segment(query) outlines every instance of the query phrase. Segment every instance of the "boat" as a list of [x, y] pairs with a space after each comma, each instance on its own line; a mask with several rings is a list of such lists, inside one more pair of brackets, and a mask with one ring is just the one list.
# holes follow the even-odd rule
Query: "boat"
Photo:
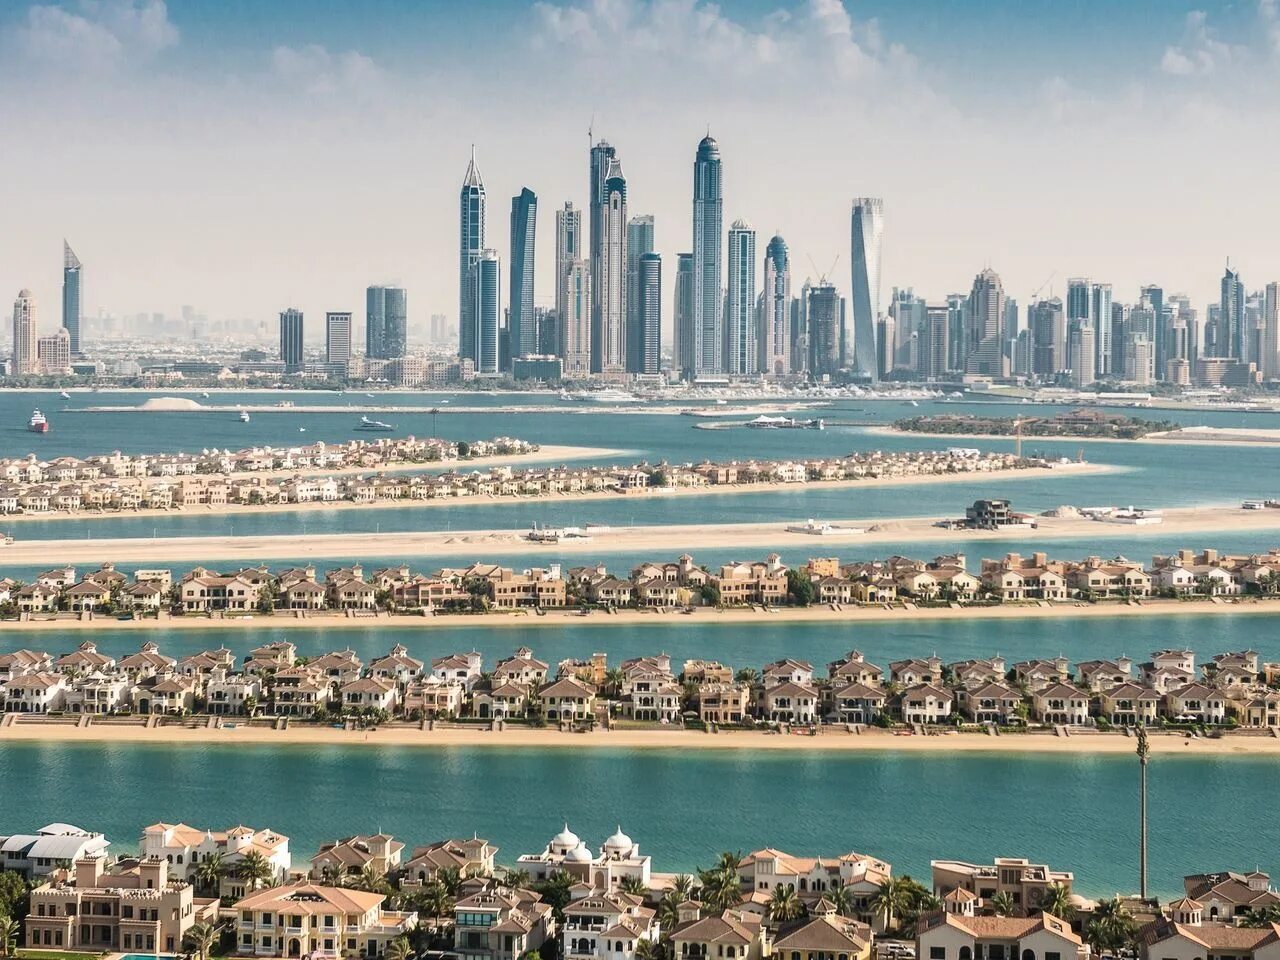
[[765, 415], [760, 415], [754, 419], [746, 422], [745, 427], [759, 429], [808, 429], [825, 430], [825, 422], [821, 419], [800, 420], [788, 417], [772, 417]]
[[305, 427], [304, 427], [299, 427], [299, 428], [298, 432], [303, 433], [307, 432]]
[[865, 532], [864, 528], [846, 527], [810, 518], [803, 524], [793, 524], [786, 527], [786, 532], [818, 536], [847, 535], [857, 535]]
[[363, 415], [354, 429], [359, 431], [374, 432], [390, 432], [396, 429], [393, 425], [377, 420], [373, 420]]
[[250, 422], [250, 417], [249, 413], [245, 410], [241, 410], [239, 414], [239, 418], [240, 422], [245, 423]]
[[639, 402], [639, 398], [633, 394], [614, 388], [608, 388], [597, 391], [587, 391], [571, 394], [570, 399], [581, 402], [621, 404]]
[[37, 409], [35, 409], [29, 421], [28, 428], [30, 432], [42, 434], [49, 432], [50, 427], [46, 417]]
[[70, 395], [66, 390], [59, 392], [59, 398], [65, 400], [71, 399]]
[[210, 396], [209, 392], [205, 391], [201, 393], [201, 397], [207, 400]]

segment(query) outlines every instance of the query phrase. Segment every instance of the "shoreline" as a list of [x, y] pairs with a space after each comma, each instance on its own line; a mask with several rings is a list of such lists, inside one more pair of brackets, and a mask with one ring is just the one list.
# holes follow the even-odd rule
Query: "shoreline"
[[[462, 506], [469, 504], [495, 505], [512, 504], [534, 505], [573, 502], [645, 501], [684, 497], [923, 485], [968, 482], [984, 479], [1003, 480], [1047, 479], [1056, 475], [1079, 476], [1123, 472], [1125, 468], [1089, 463], [1066, 463], [1047, 468], [1040, 467], [844, 480], [816, 480], [799, 483], [768, 482], [643, 489], [632, 492], [569, 492], [552, 496], [484, 495], [422, 499], [386, 499], [363, 503], [346, 500], [261, 505], [233, 504], [175, 509], [146, 508], [130, 511], [52, 511], [35, 514], [6, 514], [4, 522], [113, 520], [117, 519], [258, 514], [284, 514], [347, 510], [408, 509]], [[516, 456], [503, 460], [484, 458], [496, 466], [517, 462]], [[0, 561], [10, 555], [12, 544], [0, 551]], [[294, 475], [326, 476], [325, 471], [310, 474], [288, 473]], [[551, 450], [591, 450], [571, 447]], [[613, 451], [603, 450], [598, 453], [606, 457]], [[366, 469], [346, 472], [374, 473]], [[541, 457], [540, 453], [519, 456]], [[556, 459], [561, 455], [551, 454], [549, 459]], [[245, 474], [249, 478], [265, 474]]]
[[[1232, 428], [1213, 428], [1185, 427], [1178, 430], [1154, 432], [1138, 438], [1022, 435], [1023, 446], [1037, 442], [1140, 444], [1206, 446], [1276, 447], [1280, 442], [1280, 431], [1275, 431], [1275, 439], [1267, 439], [1263, 430], [1236, 430]], [[1017, 438], [1012, 434], [968, 433], [961, 434], [898, 429], [890, 424], [860, 428], [866, 433], [879, 436], [914, 437], [960, 441], [964, 440], [1007, 441], [1014, 442]]]
[[199, 616], [118, 620], [104, 615], [90, 619], [38, 619], [0, 622], [0, 637], [5, 633], [92, 630], [162, 631], [224, 629], [325, 629], [339, 627], [363, 630], [397, 628], [416, 630], [472, 628], [489, 630], [627, 626], [683, 627], [709, 625], [735, 626], [774, 623], [834, 623], [931, 622], [977, 620], [1037, 620], [1067, 618], [1119, 618], [1141, 616], [1230, 615], [1280, 615], [1280, 598], [1270, 601], [1255, 599], [1233, 603], [1204, 600], [1145, 599], [1141, 604], [1110, 602], [1092, 604], [1066, 603], [1046, 607], [1018, 603], [977, 607], [848, 607], [834, 610], [825, 605], [763, 609], [697, 607], [692, 614], [623, 609], [610, 614], [599, 610], [588, 615], [555, 609], [538, 615], [530, 611], [475, 614], [405, 615], [349, 618], [337, 611], [316, 616], [298, 617], [279, 612], [275, 614], [213, 618]]
[[[901, 735], [877, 729], [855, 734], [833, 730], [816, 735], [733, 730], [716, 733], [678, 729], [620, 729], [573, 734], [548, 728], [512, 728], [501, 731], [458, 728], [424, 730], [414, 726], [385, 726], [369, 730], [350, 730], [299, 724], [280, 730], [263, 727], [208, 728], [75, 725], [31, 722], [0, 727], [0, 747], [7, 743], [93, 743], [161, 745], [194, 744], [204, 745], [409, 747], [422, 749], [485, 748], [668, 750], [791, 751], [887, 753], [946, 753], [1097, 756], [1133, 754], [1136, 740], [1119, 733], [1079, 733], [1063, 738], [1049, 733]], [[1218, 738], [1195, 738], [1155, 732], [1149, 739], [1152, 754], [1192, 756], [1280, 756], [1280, 738], [1262, 735], [1235, 735]]]

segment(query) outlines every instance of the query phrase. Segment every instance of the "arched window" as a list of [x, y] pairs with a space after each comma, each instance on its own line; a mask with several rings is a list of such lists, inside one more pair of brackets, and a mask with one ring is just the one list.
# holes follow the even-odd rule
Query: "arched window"
[[959, 960], [972, 960], [971, 948], [969, 946], [965, 945], [959, 949]]
[[1027, 949], [1022, 950], [1022, 960], [1036, 960], [1035, 954], [1033, 950]]

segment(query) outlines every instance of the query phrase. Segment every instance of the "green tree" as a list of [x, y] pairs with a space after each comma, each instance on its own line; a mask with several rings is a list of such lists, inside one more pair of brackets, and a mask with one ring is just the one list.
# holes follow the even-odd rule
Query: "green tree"
[[21, 924], [27, 913], [29, 893], [29, 886], [20, 874], [15, 871], [1, 871], [0, 876], [0, 915], [14, 920]]
[[561, 870], [554, 873], [545, 881], [536, 885], [534, 889], [542, 895], [543, 901], [552, 907], [553, 913], [558, 922], [563, 923], [563, 909], [570, 901], [570, 888], [573, 884], [573, 878], [566, 872]]
[[268, 885], [276, 878], [276, 871], [273, 865], [259, 852], [253, 850], [245, 854], [236, 868], [236, 875], [245, 882], [249, 890]]
[[619, 887], [622, 892], [634, 895], [645, 896], [649, 890], [638, 876], [628, 875], [622, 878]]
[[346, 884], [350, 888], [368, 892], [389, 895], [394, 891], [386, 877], [371, 864], [366, 864], [359, 873], [349, 878]]
[[692, 877], [686, 874], [677, 874], [672, 881], [671, 890], [679, 895], [682, 901], [690, 898], [694, 887], [694, 881]]
[[[1104, 951], [1115, 952], [1132, 945], [1135, 941], [1138, 929], [1136, 921], [1120, 899], [1116, 898], [1098, 901], [1091, 920], [1084, 931], [1085, 937], [1098, 954]], [[1250, 925], [1246, 919], [1245, 926]]]
[[788, 595], [792, 603], [799, 606], [806, 607], [813, 603], [815, 596], [815, 591], [813, 583], [809, 576], [797, 569], [788, 569], [786, 574]]
[[528, 870], [524, 869], [519, 869], [515, 870], [508, 870], [502, 880], [503, 885], [512, 890], [521, 890], [529, 887], [532, 879]]
[[400, 936], [388, 943], [385, 949], [385, 960], [410, 960], [414, 953], [406, 936]]
[[804, 907], [791, 884], [783, 884], [775, 887], [768, 904], [768, 915], [770, 920], [776, 924], [798, 919], [803, 913]]
[[196, 865], [193, 875], [198, 889], [207, 894], [211, 893], [215, 894], [219, 891], [221, 882], [227, 871], [227, 869], [222, 852], [215, 852]]
[[1016, 907], [1011, 895], [1006, 891], [998, 891], [994, 896], [989, 899], [988, 904], [997, 916], [1006, 917], [1012, 916]]
[[879, 885], [870, 902], [871, 909], [883, 918], [886, 930], [895, 927], [895, 919], [910, 907], [910, 890], [908, 877], [891, 877]]
[[838, 885], [825, 893], [826, 898], [830, 901], [835, 908], [838, 915], [847, 917], [853, 915], [855, 906], [853, 897], [848, 887], [844, 885]]
[[200, 960], [207, 960], [212, 949], [219, 939], [219, 934], [216, 926], [204, 922], [194, 924], [187, 932], [183, 939], [184, 946]]
[[1040, 905], [1042, 913], [1049, 914], [1064, 920], [1070, 921], [1075, 915], [1076, 910], [1071, 900], [1071, 896], [1067, 887], [1059, 883], [1049, 884], [1045, 890]]
[[20, 925], [17, 920], [12, 919], [6, 915], [0, 915], [0, 957], [10, 957], [15, 956]]
[[678, 911], [679, 905], [687, 899], [687, 895], [681, 895], [676, 889], [669, 889], [663, 894], [658, 903], [657, 910], [657, 919], [663, 931], [668, 932], [676, 926], [679, 921]]

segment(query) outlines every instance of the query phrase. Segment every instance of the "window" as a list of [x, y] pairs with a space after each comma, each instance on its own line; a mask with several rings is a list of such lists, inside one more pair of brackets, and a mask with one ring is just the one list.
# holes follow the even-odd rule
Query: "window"
[[946, 951], [945, 946], [931, 946], [929, 953], [930, 960], [946, 960]]

